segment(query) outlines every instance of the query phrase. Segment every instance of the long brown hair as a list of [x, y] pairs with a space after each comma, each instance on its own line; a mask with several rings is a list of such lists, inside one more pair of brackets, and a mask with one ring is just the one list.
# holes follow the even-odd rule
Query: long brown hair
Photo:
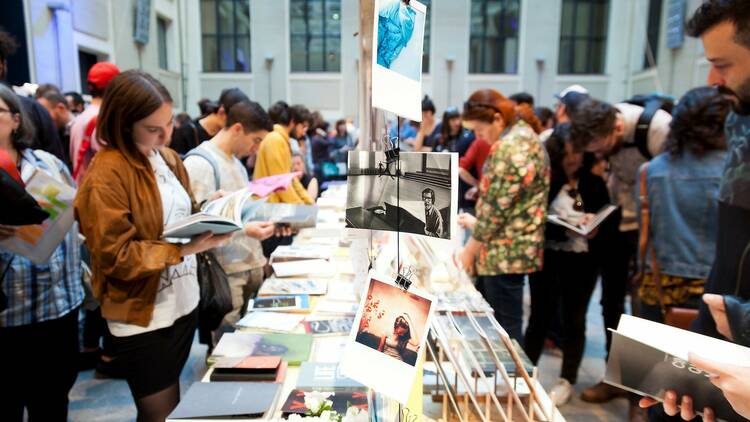
[[168, 91], [161, 83], [148, 73], [138, 70], [128, 70], [113, 78], [106, 88], [97, 120], [97, 137], [106, 142], [106, 147], [116, 149], [122, 153], [130, 162], [145, 164], [147, 159], [138, 151], [133, 138], [133, 127], [135, 123], [149, 116], [166, 103], [172, 103], [173, 101]]
[[499, 113], [502, 117], [506, 126], [509, 127], [516, 123], [515, 103], [505, 97], [500, 93], [493, 89], [481, 89], [472, 94], [464, 105], [464, 111], [462, 117], [463, 121], [480, 121], [491, 124], [494, 120], [495, 114]]

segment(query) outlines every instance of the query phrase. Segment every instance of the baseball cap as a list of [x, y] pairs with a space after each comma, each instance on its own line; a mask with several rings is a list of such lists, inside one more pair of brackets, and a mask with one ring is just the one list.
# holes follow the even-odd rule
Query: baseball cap
[[104, 89], [112, 79], [120, 73], [119, 68], [114, 64], [110, 62], [98, 62], [91, 67], [88, 73], [87, 81], [99, 89]]
[[583, 86], [577, 84], [573, 84], [564, 89], [556, 95], [555, 93], [555, 98], [560, 99], [564, 98], [567, 94], [575, 92], [576, 93], [583, 94], [587, 96], [589, 95], [589, 91]]

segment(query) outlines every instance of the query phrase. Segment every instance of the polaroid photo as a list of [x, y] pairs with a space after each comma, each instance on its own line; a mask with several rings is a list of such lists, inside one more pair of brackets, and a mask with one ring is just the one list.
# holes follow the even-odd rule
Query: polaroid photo
[[396, 285], [392, 279], [378, 275], [373, 272], [369, 276], [369, 282], [364, 293], [340, 366], [344, 375], [373, 389], [397, 401], [405, 404], [409, 397], [417, 370], [416, 366], [424, 354], [425, 344], [431, 321], [434, 300], [432, 296], [413, 287], [406, 291]]
[[423, 49], [427, 7], [416, 0], [409, 1], [408, 5], [402, 0], [376, 0], [374, 21], [372, 57], [372, 106], [388, 111], [415, 121], [421, 121], [422, 75]]
[[346, 227], [356, 229], [395, 231], [425, 236], [431, 239], [453, 239], [460, 236], [457, 223], [458, 183], [458, 156], [454, 153], [415, 153], [403, 152], [399, 154], [398, 162], [387, 163], [384, 152], [352, 151], [348, 157], [349, 172], [347, 180], [348, 187], [346, 213]]

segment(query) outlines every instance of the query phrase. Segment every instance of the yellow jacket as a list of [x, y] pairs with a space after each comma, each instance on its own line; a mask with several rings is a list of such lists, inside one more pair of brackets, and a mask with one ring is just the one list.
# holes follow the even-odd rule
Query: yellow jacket
[[[291, 172], [292, 168], [292, 155], [291, 148], [289, 144], [289, 136], [283, 126], [276, 124], [272, 132], [269, 132], [262, 142], [257, 155], [253, 177], [257, 179], [274, 175], [285, 174]], [[311, 205], [314, 203], [298, 179], [295, 178], [291, 186], [284, 191], [271, 194], [268, 198], [268, 203], [306, 204]]]

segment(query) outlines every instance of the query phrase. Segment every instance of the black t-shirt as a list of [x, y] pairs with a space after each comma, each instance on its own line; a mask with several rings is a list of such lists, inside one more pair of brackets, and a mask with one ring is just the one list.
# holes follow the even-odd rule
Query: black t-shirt
[[170, 147], [181, 155], [184, 155], [191, 150], [196, 147], [202, 142], [211, 139], [212, 136], [203, 128], [198, 119], [191, 120], [189, 124], [185, 124], [179, 128], [173, 131]]

